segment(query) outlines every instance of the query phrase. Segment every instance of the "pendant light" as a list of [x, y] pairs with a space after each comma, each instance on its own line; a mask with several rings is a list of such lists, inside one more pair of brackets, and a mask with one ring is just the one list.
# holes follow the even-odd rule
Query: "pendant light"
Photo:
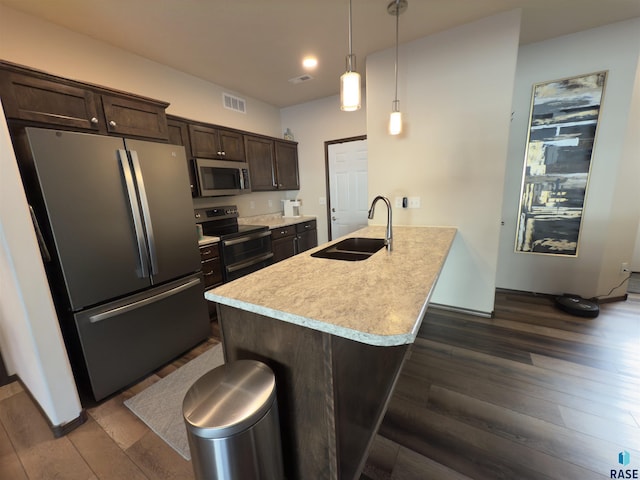
[[399, 135], [402, 131], [402, 115], [399, 107], [398, 92], [398, 54], [399, 32], [399, 15], [408, 9], [408, 0], [393, 0], [387, 7], [388, 14], [396, 16], [396, 34], [395, 57], [395, 90], [394, 99], [392, 103], [392, 109], [389, 121], [389, 135]]
[[349, 53], [346, 58], [346, 72], [340, 78], [340, 86], [341, 110], [346, 111], [354, 111], [360, 109], [361, 105], [360, 76], [356, 71], [356, 58], [352, 51], [352, 0], [349, 0], [349, 27], [348, 31], [349, 37]]

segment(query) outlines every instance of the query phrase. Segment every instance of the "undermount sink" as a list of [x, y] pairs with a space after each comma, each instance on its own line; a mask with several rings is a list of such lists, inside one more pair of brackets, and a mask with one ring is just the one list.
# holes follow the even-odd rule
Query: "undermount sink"
[[385, 246], [385, 239], [376, 238], [352, 237], [354, 238], [348, 238], [312, 254], [312, 257], [352, 261], [358, 261], [365, 260]]

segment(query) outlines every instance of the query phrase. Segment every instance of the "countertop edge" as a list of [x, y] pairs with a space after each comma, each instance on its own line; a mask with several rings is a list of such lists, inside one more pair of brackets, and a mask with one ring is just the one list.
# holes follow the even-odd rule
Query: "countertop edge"
[[[210, 301], [269, 317], [293, 324], [356, 341], [374, 346], [396, 346], [413, 343], [417, 335], [419, 328], [414, 328], [410, 333], [386, 336], [382, 335], [371, 334], [323, 322], [305, 317], [239, 300], [217, 295], [208, 290], [205, 294], [205, 298]], [[421, 325], [421, 321], [416, 323]]]

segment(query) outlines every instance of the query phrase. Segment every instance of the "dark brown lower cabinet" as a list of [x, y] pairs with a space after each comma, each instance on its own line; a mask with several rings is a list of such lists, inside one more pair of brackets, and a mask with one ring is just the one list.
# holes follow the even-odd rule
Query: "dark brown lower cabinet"
[[272, 250], [274, 254], [274, 263], [280, 261], [317, 246], [317, 232], [316, 219], [271, 230], [272, 238]]
[[[222, 271], [218, 243], [205, 245], [200, 247], [200, 251], [203, 275], [205, 284], [205, 290], [213, 288], [223, 283], [222, 276]], [[207, 301], [210, 320], [217, 318], [216, 303]]]

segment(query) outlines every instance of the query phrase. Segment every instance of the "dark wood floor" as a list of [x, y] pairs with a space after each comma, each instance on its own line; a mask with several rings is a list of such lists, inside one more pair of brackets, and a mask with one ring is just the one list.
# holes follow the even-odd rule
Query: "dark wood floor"
[[[609, 470], [617, 468], [618, 451], [630, 451], [632, 468], [640, 468], [640, 295], [630, 295], [627, 301], [603, 305], [599, 318], [586, 320], [557, 311], [548, 299], [503, 292], [496, 296], [496, 318], [490, 319], [430, 309], [411, 356], [404, 369], [362, 478], [378, 479], [574, 480], [609, 478]], [[88, 411], [89, 421], [65, 437], [55, 440], [39, 411], [17, 382], [0, 388], [0, 479], [193, 479], [192, 467], [124, 407], [123, 401], [185, 363], [217, 340], [213, 339], [126, 391]]]

